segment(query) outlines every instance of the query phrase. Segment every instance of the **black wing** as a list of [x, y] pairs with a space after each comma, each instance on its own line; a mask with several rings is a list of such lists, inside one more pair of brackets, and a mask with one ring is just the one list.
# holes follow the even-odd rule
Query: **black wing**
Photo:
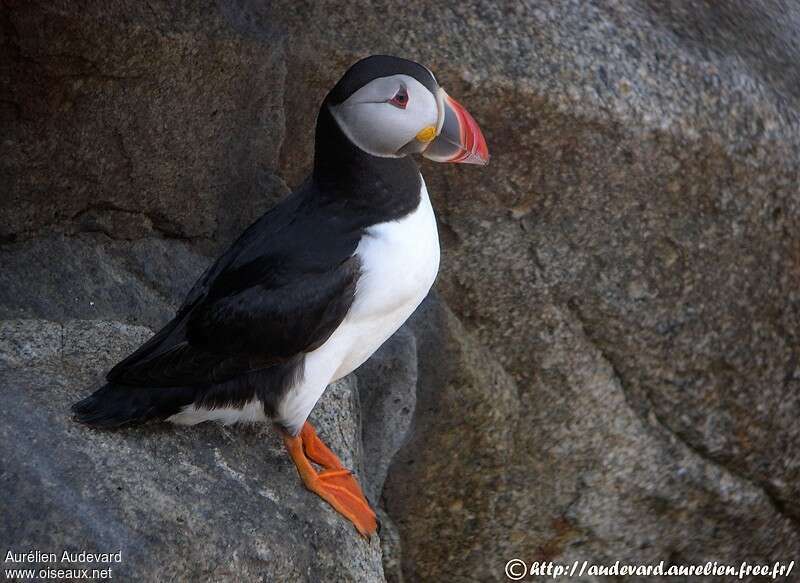
[[280, 203], [250, 227], [206, 272], [193, 287], [175, 318], [139, 349], [112, 369], [106, 377], [110, 382], [129, 386], [172, 387], [222, 382], [245, 373], [281, 363], [323, 344], [344, 319], [352, 303], [359, 274], [359, 265], [355, 250], [361, 235], [361, 225], [347, 217], [335, 203], [327, 203], [307, 186]]

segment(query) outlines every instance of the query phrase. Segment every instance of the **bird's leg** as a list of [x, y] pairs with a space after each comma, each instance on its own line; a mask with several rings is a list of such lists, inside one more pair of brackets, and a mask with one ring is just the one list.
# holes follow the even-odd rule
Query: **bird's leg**
[[345, 469], [338, 457], [336, 456], [318, 436], [313, 426], [306, 421], [300, 433], [303, 444], [303, 448], [306, 455], [310, 460], [328, 470], [340, 470]]
[[[286, 449], [291, 457], [306, 488], [320, 496], [341, 514], [353, 523], [358, 532], [365, 536], [371, 535], [377, 528], [376, 516], [370, 507], [358, 483], [350, 471], [344, 468], [337, 456], [320, 440], [312, 426], [306, 422], [299, 435], [293, 436], [285, 434], [283, 438]], [[324, 468], [322, 472], [317, 472], [310, 460], [314, 461]]]

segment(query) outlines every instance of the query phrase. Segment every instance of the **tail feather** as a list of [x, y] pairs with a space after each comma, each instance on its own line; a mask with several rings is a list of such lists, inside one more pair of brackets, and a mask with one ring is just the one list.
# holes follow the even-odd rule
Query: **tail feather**
[[190, 404], [193, 400], [193, 392], [187, 388], [161, 388], [131, 387], [108, 383], [89, 396], [72, 405], [75, 421], [99, 428], [111, 428], [134, 423], [139, 423], [154, 419], [164, 419], [179, 412], [183, 406]]

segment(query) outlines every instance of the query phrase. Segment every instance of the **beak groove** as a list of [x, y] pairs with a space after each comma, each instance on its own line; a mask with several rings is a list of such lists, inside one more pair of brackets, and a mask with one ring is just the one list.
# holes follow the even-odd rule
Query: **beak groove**
[[483, 165], [488, 164], [490, 157], [485, 139], [476, 121], [460, 103], [448, 95], [443, 89], [439, 89], [440, 94], [437, 100], [443, 113], [439, 122], [439, 134], [430, 144], [423, 154], [427, 158], [440, 162], [465, 163]]

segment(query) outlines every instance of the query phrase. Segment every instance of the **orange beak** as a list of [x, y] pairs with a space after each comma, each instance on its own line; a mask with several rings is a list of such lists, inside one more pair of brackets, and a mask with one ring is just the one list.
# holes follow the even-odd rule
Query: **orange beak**
[[437, 98], [440, 110], [439, 131], [438, 135], [429, 145], [423, 153], [425, 157], [438, 162], [465, 163], [484, 165], [488, 164], [490, 157], [485, 139], [476, 121], [462, 105], [440, 88]]

